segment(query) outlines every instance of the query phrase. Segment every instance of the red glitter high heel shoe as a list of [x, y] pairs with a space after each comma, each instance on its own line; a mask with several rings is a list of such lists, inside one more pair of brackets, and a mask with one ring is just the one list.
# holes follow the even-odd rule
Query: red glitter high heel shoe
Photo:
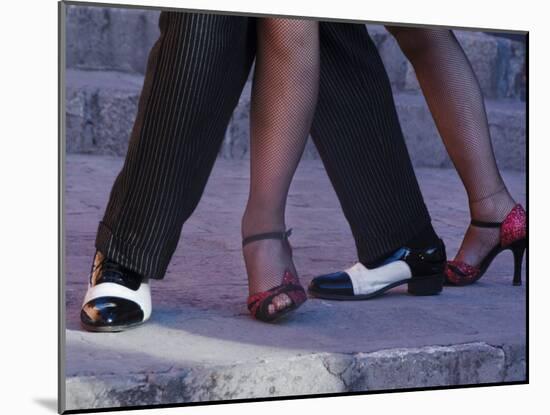
[[[278, 319], [301, 306], [306, 301], [307, 296], [297, 277], [288, 269], [284, 273], [281, 285], [277, 286], [266, 291], [260, 292], [249, 296], [247, 302], [248, 309], [254, 318], [266, 322], [272, 322]], [[288, 238], [291, 234], [291, 230], [284, 232], [273, 232], [254, 235], [243, 239], [242, 246], [255, 241], [266, 239], [281, 239], [288, 247], [292, 256], [292, 248], [288, 242]], [[290, 304], [278, 311], [276, 305], [271, 302], [277, 295], [286, 294], [290, 300]], [[268, 307], [273, 304], [273, 307]]]
[[520, 204], [517, 204], [510, 212], [502, 223], [492, 222], [485, 222], [474, 220], [470, 221], [473, 226], [488, 228], [500, 228], [500, 242], [487, 255], [481, 262], [479, 266], [473, 266], [463, 262], [454, 260], [448, 261], [445, 271], [445, 279], [448, 284], [462, 286], [472, 284], [481, 278], [488, 268], [495, 257], [504, 250], [511, 250], [514, 256], [514, 270], [513, 285], [521, 285], [521, 267], [524, 254], [527, 246], [526, 231], [526, 212]]

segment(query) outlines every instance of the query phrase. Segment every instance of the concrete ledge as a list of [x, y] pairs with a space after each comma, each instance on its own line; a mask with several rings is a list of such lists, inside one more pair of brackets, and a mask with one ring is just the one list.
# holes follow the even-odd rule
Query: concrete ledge
[[[158, 372], [152, 371], [128, 374], [124, 377], [115, 375], [93, 376], [77, 376], [67, 379], [67, 409], [96, 408], [243, 399], [382, 390], [519, 381], [525, 381], [525, 350], [523, 346], [508, 346], [504, 348], [482, 343], [470, 343], [447, 346], [431, 346], [418, 348], [381, 350], [376, 352], [346, 354], [320, 353], [299, 355], [288, 358], [263, 359], [243, 364], [180, 367]], [[510, 365], [524, 368], [511, 374], [507, 370]]]

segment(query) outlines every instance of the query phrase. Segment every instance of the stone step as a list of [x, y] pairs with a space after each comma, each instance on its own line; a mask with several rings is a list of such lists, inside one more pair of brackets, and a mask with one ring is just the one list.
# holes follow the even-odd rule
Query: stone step
[[[111, 70], [144, 73], [148, 52], [159, 35], [158, 22], [159, 11], [138, 9], [68, 6], [67, 11], [67, 64], [68, 68]], [[454, 31], [472, 62], [486, 98], [525, 98], [525, 45], [521, 42], [504, 38], [499, 38], [479, 32]], [[413, 69], [401, 52], [393, 37], [380, 25], [368, 25], [369, 30], [381, 53], [396, 92], [415, 92], [419, 89]]]
[[[480, 32], [454, 30], [456, 36], [466, 53], [478, 78], [485, 97], [492, 99], [499, 98], [517, 98], [525, 101], [525, 42], [493, 36]], [[412, 66], [404, 56], [392, 35], [387, 32], [383, 26], [373, 25], [368, 25], [369, 32], [378, 48], [387, 70], [394, 89], [399, 92], [419, 92], [419, 86]]]
[[118, 72], [98, 71], [66, 70], [66, 151], [72, 153], [122, 155], [126, 154], [129, 137], [136, 114], [138, 101], [143, 82], [143, 76]]
[[[68, 70], [66, 75], [67, 85], [67, 152], [72, 153], [81, 153], [111, 155], [124, 155], [135, 116], [143, 78], [139, 75], [116, 72], [96, 71]], [[422, 95], [411, 93], [399, 93], [394, 97], [412, 161], [415, 166], [438, 167], [450, 167], [451, 163], [444, 148], [424, 99]], [[494, 148], [498, 164], [502, 168], [516, 170], [525, 170], [525, 162], [526, 112], [525, 103], [518, 100], [500, 100], [486, 100]], [[248, 118], [250, 102], [250, 81], [246, 86], [227, 130], [226, 136], [220, 152], [221, 157], [231, 159], [248, 158], [249, 139]], [[319, 157], [310, 141], [306, 148], [304, 158], [314, 159]]]
[[[401, 93], [396, 95], [395, 100], [402, 128], [414, 167], [453, 167], [423, 96], [418, 94]], [[485, 100], [493, 147], [498, 166], [502, 169], [525, 170], [526, 156], [526, 105], [523, 101], [499, 99], [501, 100]]]
[[158, 20], [159, 12], [153, 10], [99, 7], [95, 6], [81, 6], [67, 5], [66, 46], [66, 60], [68, 68], [73, 68], [91, 70], [111, 70], [140, 73], [144, 75], [148, 55], [151, 48], [159, 35]]

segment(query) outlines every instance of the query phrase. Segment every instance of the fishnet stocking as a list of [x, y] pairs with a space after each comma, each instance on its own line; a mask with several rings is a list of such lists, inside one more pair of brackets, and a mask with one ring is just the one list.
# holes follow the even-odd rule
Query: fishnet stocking
[[[426, 29], [395, 27], [387, 27], [397, 40], [402, 50], [412, 64], [434, 120], [451, 159], [465, 187], [469, 200], [470, 215], [477, 220], [495, 222], [503, 220], [515, 204], [504, 183], [496, 164], [492, 147], [488, 123], [481, 89], [468, 59], [452, 31], [445, 29]], [[456, 258], [476, 266], [488, 252], [499, 240], [499, 230], [469, 226]]]
[[[259, 19], [257, 28], [258, 44], [251, 104], [251, 169], [250, 194], [242, 222], [242, 237], [268, 232], [281, 232], [285, 230], [285, 205], [290, 184], [303, 151], [310, 128], [317, 98], [319, 79], [319, 46], [318, 23], [314, 21], [286, 19]], [[254, 241], [244, 246], [243, 250], [248, 276], [250, 294], [264, 291], [281, 284], [286, 268], [297, 276], [288, 242], [274, 239]], [[282, 308], [289, 299], [284, 293], [281, 299], [276, 299]]]

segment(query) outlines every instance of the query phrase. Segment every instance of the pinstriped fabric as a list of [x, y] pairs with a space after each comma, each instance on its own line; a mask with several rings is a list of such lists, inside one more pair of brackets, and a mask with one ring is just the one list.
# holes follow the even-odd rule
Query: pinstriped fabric
[[[227, 125], [249, 73], [255, 53], [255, 18], [174, 12], [162, 12], [158, 21], [162, 33], [150, 53], [143, 88], [124, 166], [114, 184], [103, 220], [99, 225], [95, 247], [106, 256], [126, 267], [151, 278], [162, 279], [178, 242], [182, 226], [198, 204], [222, 142]], [[362, 25], [321, 23], [321, 85], [312, 134], [352, 229], [361, 261], [369, 262], [405, 243], [425, 226], [429, 220], [404, 143], [394, 106], [388, 79], [376, 49]]]
[[99, 226], [95, 247], [106, 256], [127, 267], [152, 278], [162, 278], [178, 241], [182, 225], [196, 207], [224, 136], [224, 132], [250, 70], [255, 50], [254, 20], [240, 17], [172, 12], [162, 12], [159, 19], [161, 35], [151, 50], [143, 88], [124, 166], [115, 182], [103, 220]]
[[312, 135], [354, 235], [360, 262], [371, 262], [405, 244], [429, 224], [430, 218], [422, 197], [406, 147], [395, 108], [389, 80], [375, 46], [369, 36], [365, 26], [345, 23], [320, 23], [321, 47], [321, 80], [318, 103], [312, 129]]

